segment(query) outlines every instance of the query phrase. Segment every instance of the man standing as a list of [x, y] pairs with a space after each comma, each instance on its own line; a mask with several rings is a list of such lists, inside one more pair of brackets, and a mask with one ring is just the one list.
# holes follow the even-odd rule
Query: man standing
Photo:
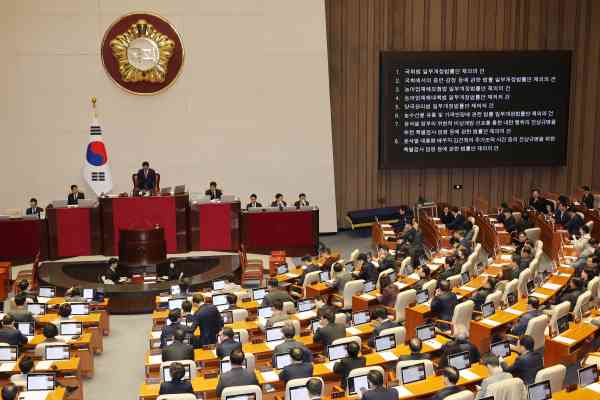
[[197, 294], [193, 296], [192, 300], [198, 309], [191, 318], [193, 322], [192, 332], [198, 327], [200, 330], [200, 338], [202, 345], [216, 344], [217, 339], [217, 335], [225, 325], [222, 317], [216, 306], [212, 304], [204, 304], [202, 295]]
[[140, 191], [147, 192], [154, 192], [156, 188], [156, 174], [155, 170], [151, 169], [147, 160], [142, 163], [142, 169], [139, 170], [137, 174], [137, 185], [136, 189]]
[[84, 193], [80, 192], [79, 193], [78, 186], [76, 185], [71, 185], [71, 192], [68, 196], [67, 203], [69, 205], [77, 205], [79, 200], [81, 200], [85, 198], [85, 197]]

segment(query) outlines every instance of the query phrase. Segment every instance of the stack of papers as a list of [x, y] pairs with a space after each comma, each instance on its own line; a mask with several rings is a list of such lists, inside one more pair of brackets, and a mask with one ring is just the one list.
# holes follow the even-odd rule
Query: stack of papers
[[576, 343], [576, 340], [562, 336], [559, 336], [561, 335], [555, 337], [551, 340], [568, 345], [570, 345]]
[[523, 312], [512, 308], [508, 308], [504, 310], [504, 311], [511, 314], [519, 316], [525, 313]]
[[370, 295], [366, 294], [362, 294], [360, 297], [365, 300], [370, 301], [375, 299], [377, 297]]
[[437, 350], [438, 348], [439, 350], [442, 346], [442, 344], [435, 339], [431, 339], [423, 342], [425, 344]]
[[267, 372], [261, 372], [264, 382], [268, 383], [273, 382], [279, 381], [279, 377], [277, 373], [274, 371], [269, 371]]
[[473, 372], [468, 369], [463, 369], [465, 370], [461, 370], [459, 373], [462, 378], [466, 380], [475, 380], [480, 379], [480, 376], [477, 374]]
[[503, 261], [512, 261], [512, 256], [510, 255], [501, 255], [500, 258]]
[[551, 290], [557, 290], [561, 288], [561, 285], [552, 283], [546, 283], [541, 287]]
[[543, 300], [547, 299], [549, 296], [538, 292], [535, 292], [531, 293], [531, 296], [539, 298]]
[[488, 320], [487, 318], [480, 321], [481, 322], [487, 325], [492, 327], [496, 327], [496, 326], [500, 325], [500, 323], [496, 321], [489, 319]]
[[45, 371], [50, 369], [52, 367], [53, 361], [49, 360], [50, 361], [47, 360], [43, 361], [38, 361], [35, 365], [35, 370], [41, 371]]
[[292, 273], [286, 273], [285, 276], [287, 276], [289, 278], [297, 278], [301, 275]]
[[162, 355], [160, 354], [156, 355], [149, 355], [148, 358], [148, 363], [152, 365], [159, 364], [163, 363], [162, 362]]
[[13, 371], [16, 365], [16, 362], [3, 362], [0, 366], [0, 372], [8, 372]]
[[19, 400], [45, 400], [51, 392], [52, 391], [27, 391], [25, 392], [21, 392], [19, 395]]
[[396, 389], [400, 398], [411, 397], [415, 395], [403, 386], [397, 386], [393, 388]]
[[470, 292], [476, 291], [478, 289], [468, 286], [464, 285], [466, 286], [463, 286], [459, 287], [459, 289], [464, 290]]
[[352, 336], [356, 336], [361, 334], [363, 332], [359, 329], [354, 327], [351, 327], [346, 329], [347, 333], [351, 335]]
[[395, 354], [390, 351], [385, 351], [379, 353], [385, 361], [394, 361], [398, 359], [398, 358]]
[[296, 313], [296, 317], [300, 320], [303, 320], [313, 318], [317, 316], [316, 312], [312, 310], [308, 310], [310, 311], [307, 311]]
[[600, 383], [594, 383], [584, 387], [587, 389], [597, 393], [600, 393]]
[[266, 345], [270, 350], [274, 350], [275, 347], [284, 342], [284, 340], [279, 340], [277, 341], [267, 342]]

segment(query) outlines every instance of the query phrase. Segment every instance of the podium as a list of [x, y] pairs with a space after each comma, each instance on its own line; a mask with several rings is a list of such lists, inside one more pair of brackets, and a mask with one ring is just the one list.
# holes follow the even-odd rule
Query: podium
[[190, 205], [189, 220], [189, 229], [190, 248], [194, 251], [230, 251], [234, 252], [239, 250], [239, 226], [240, 202], [237, 201], [233, 202], [203, 202]]
[[96, 206], [91, 207], [79, 206], [69, 206], [59, 207], [49, 206], [46, 210], [46, 215], [48, 222], [49, 248], [49, 259], [101, 254], [101, 230], [99, 208]]
[[42, 261], [48, 257], [48, 236], [47, 221], [44, 219], [31, 219], [27, 218], [11, 219], [0, 219], [0, 261], [25, 262], [32, 262], [39, 252]]
[[119, 261], [121, 265], [128, 267], [149, 266], [158, 264], [167, 260], [166, 243], [163, 228], [157, 228], [146, 230], [120, 230], [119, 253]]

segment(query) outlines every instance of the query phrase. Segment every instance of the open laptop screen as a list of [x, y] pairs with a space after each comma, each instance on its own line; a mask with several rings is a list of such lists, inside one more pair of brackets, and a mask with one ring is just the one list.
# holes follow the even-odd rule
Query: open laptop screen
[[328, 346], [328, 357], [330, 361], [333, 361], [348, 357], [348, 344], [346, 343], [342, 343], [344, 344], [332, 345]]
[[469, 351], [452, 354], [448, 357], [448, 365], [453, 367], [460, 371], [461, 370], [470, 368], [470, 364]]
[[528, 386], [528, 400], [549, 400], [552, 398], [552, 394], [551, 390], [550, 381], [546, 381], [534, 384]]
[[584, 387], [597, 382], [599, 377], [597, 366], [595, 364], [578, 370], [578, 382], [580, 387]]
[[27, 385], [26, 387], [27, 391], [50, 391], [55, 389], [55, 382], [56, 384], [55, 374], [28, 374], [26, 380], [27, 378]]
[[392, 349], [396, 347], [396, 343], [395, 336], [394, 334], [390, 334], [388, 335], [380, 336], [375, 338], [375, 348], [378, 352]]
[[425, 379], [426, 377], [425, 363], [421, 363], [413, 365], [404, 367], [401, 368], [401, 374], [402, 384], [407, 384], [419, 381]]

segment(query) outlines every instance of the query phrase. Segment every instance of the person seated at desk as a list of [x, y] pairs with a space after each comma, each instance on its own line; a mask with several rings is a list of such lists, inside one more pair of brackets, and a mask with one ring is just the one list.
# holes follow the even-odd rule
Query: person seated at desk
[[26, 209], [26, 215], [29, 215], [36, 216], [41, 219], [41, 214], [44, 210], [40, 207], [38, 207], [38, 202], [36, 198], [31, 198], [30, 201], [30, 207]]
[[523, 335], [519, 341], [519, 347], [516, 352], [520, 353], [515, 360], [511, 367], [504, 362], [501, 363], [502, 369], [506, 372], [510, 373], [514, 378], [519, 378], [527, 385], [533, 384], [538, 371], [544, 368], [543, 357], [538, 351], [534, 351], [534, 339], [528, 335]]
[[[418, 291], [422, 289], [425, 284], [431, 280], [431, 269], [425, 264], [417, 266], [416, 270], [416, 274], [419, 276], [419, 280], [411, 287]], [[418, 263], [418, 260], [414, 260], [417, 261]]]
[[18, 284], [18, 286], [19, 294], [23, 294], [26, 298], [27, 303], [28, 302], [37, 302], [37, 296], [35, 292], [30, 290], [30, 284], [28, 280], [26, 279], [22, 279]]
[[162, 349], [162, 362], [168, 361], [189, 360], [194, 360], [194, 349], [191, 345], [184, 343], [185, 337], [186, 335], [184, 331], [179, 329], [174, 332], [173, 337], [173, 341], [174, 342]]
[[179, 394], [188, 393], [194, 394], [192, 385], [190, 381], [184, 381], [183, 379], [185, 376], [185, 369], [182, 364], [177, 362], [172, 362], [169, 367], [169, 371], [171, 378], [171, 382], [161, 382], [159, 391], [159, 395]]
[[547, 214], [553, 211], [552, 208], [553, 208], [552, 203], [547, 200], [541, 196], [539, 189], [533, 189], [531, 192], [531, 198], [530, 196], [528, 207], [534, 209], [538, 212], [543, 214]]
[[209, 187], [210, 188], [205, 191], [205, 195], [209, 197], [211, 201], [212, 200], [220, 200], [222, 197], [222, 190], [218, 188], [217, 189], [217, 184], [214, 180], [209, 183]]
[[445, 280], [454, 275], [460, 274], [460, 267], [457, 262], [457, 258], [454, 256], [446, 256], [444, 263], [438, 270], [438, 279]]
[[200, 330], [200, 341], [203, 346], [217, 343], [217, 336], [224, 326], [224, 321], [217, 307], [213, 304], [204, 303], [204, 298], [201, 294], [196, 294], [192, 297], [193, 307], [196, 307], [196, 312], [192, 315], [193, 327], [190, 329], [193, 333], [198, 327]]
[[380, 280], [380, 290], [381, 294], [377, 296], [377, 299], [380, 304], [386, 307], [394, 307], [396, 300], [397, 296], [400, 292], [400, 290], [392, 281], [390, 275], [384, 275]]
[[304, 285], [304, 280], [307, 274], [311, 272], [320, 271], [321, 269], [318, 263], [318, 258], [315, 256], [306, 255], [301, 258], [302, 263], [302, 267], [303, 273], [298, 279], [300, 285]]
[[503, 223], [504, 227], [507, 232], [511, 233], [517, 230], [517, 225], [515, 219], [513, 215], [512, 209], [506, 207], [503, 211]]
[[284, 322], [290, 320], [290, 316], [284, 311], [283, 302], [280, 300], [275, 300], [272, 305], [272, 316], [267, 319], [266, 324], [266, 328], [271, 328], [275, 324], [279, 322]]
[[24, 355], [18, 362], [18, 366], [20, 373], [10, 376], [10, 382], [18, 387], [25, 389], [27, 385], [27, 376], [33, 370], [34, 366], [34, 362], [32, 358], [28, 355]]
[[360, 346], [355, 342], [349, 342], [348, 345], [348, 356], [335, 363], [333, 367], [333, 372], [340, 376], [340, 386], [344, 389], [346, 389], [348, 375], [349, 375], [351, 371], [357, 368], [361, 368], [366, 366], [366, 360], [364, 356], [359, 356]]
[[492, 294], [495, 290], [497, 282], [495, 277], [491, 276], [487, 276], [483, 278], [483, 283], [482, 287], [473, 294], [471, 298], [475, 304], [474, 306], [475, 310], [480, 311], [482, 307], [485, 302], [488, 295]]
[[138, 170], [137, 175], [136, 181], [137, 185], [136, 189], [142, 192], [155, 192], [157, 184], [156, 176], [156, 171], [150, 168], [147, 160], [142, 163], [142, 169]]
[[450, 223], [446, 224], [446, 228], [453, 231], [456, 230], [462, 230], [464, 224], [466, 220], [459, 208], [455, 207], [451, 208], [451, 212], [454, 217], [454, 218]]
[[512, 243], [515, 247], [515, 254], [519, 255], [520, 254], [522, 249], [526, 246], [531, 246], [532, 248], [533, 244], [528, 238], [524, 231], [519, 231], [519, 233], [515, 236], [517, 237], [512, 238]]
[[58, 314], [59, 318], [56, 319], [51, 322], [57, 326], [59, 326], [61, 322], [75, 322], [78, 320], [71, 318], [72, 306], [68, 303], [64, 303], [59, 306], [58, 310]]
[[108, 268], [104, 275], [101, 276], [103, 282], [108, 283], [117, 284], [122, 283], [128, 279], [127, 275], [119, 267], [118, 258], [112, 258], [108, 260]]
[[555, 224], [563, 226], [567, 224], [569, 220], [569, 217], [567, 211], [567, 205], [560, 202], [554, 214], [554, 220]]
[[384, 376], [380, 371], [376, 370], [371, 370], [367, 375], [367, 379], [371, 388], [367, 390], [368, 389], [361, 388], [361, 400], [396, 400], [400, 397], [397, 389], [393, 388], [384, 388]]
[[347, 270], [340, 262], [336, 262], [333, 266], [334, 275], [333, 279], [333, 283], [331, 283], [331, 287], [337, 290], [339, 295], [343, 296], [343, 292], [346, 285], [349, 281], [353, 280], [352, 273]]
[[575, 250], [577, 251], [581, 251], [586, 249], [589, 245], [589, 241], [591, 237], [589, 226], [585, 225], [581, 227], [580, 232], [580, 237], [572, 242]]
[[26, 306], [27, 298], [23, 291], [15, 296], [13, 300], [14, 304], [9, 313], [13, 317], [16, 322], [30, 322], [34, 321], [33, 314], [27, 310]]
[[171, 324], [165, 324], [161, 332], [160, 339], [160, 348], [163, 349], [167, 346], [167, 342], [173, 339], [174, 334], [177, 330], [181, 330], [185, 332], [192, 331], [185, 326], [181, 324], [181, 310], [179, 309], [169, 310], [168, 319]]
[[399, 216], [398, 218], [398, 222], [392, 226], [395, 232], [402, 232], [405, 230], [405, 226], [408, 222], [412, 221], [414, 216], [412, 211], [408, 206], [404, 205], [403, 205], [399, 207], [398, 212]]
[[294, 204], [294, 206], [298, 209], [302, 207], [308, 207], [309, 205], [309, 203], [306, 198], [306, 194], [304, 193], [300, 193], [299, 195], [299, 199]]
[[533, 250], [531, 246], [525, 245], [522, 249], [520, 253], [515, 253], [512, 258], [515, 264], [513, 268], [513, 279], [518, 279], [521, 272], [528, 268], [533, 259]]
[[591, 189], [589, 186], [582, 186], [583, 194], [580, 203], [584, 205], [587, 209], [594, 209], [594, 195], [592, 194]]
[[439, 217], [442, 224], [446, 225], [446, 226], [454, 221], [455, 217], [450, 210], [450, 206], [444, 206], [442, 212]]
[[71, 193], [69, 193], [67, 200], [67, 204], [70, 205], [77, 205], [79, 200], [81, 200], [85, 199], [85, 197], [84, 193], [80, 192], [77, 185], [71, 185]]
[[231, 370], [220, 375], [216, 389], [217, 398], [220, 398], [222, 393], [225, 388], [235, 386], [256, 385], [260, 385], [256, 377], [255, 371], [247, 369], [243, 367], [245, 356], [241, 349], [236, 349], [230, 353]]
[[410, 349], [411, 353], [399, 356], [398, 360], [400, 361], [419, 360], [430, 359], [429, 355], [421, 352], [422, 350], [422, 340], [416, 337], [414, 337], [409, 340], [408, 345]]
[[250, 201], [246, 206], [246, 210], [248, 210], [252, 208], [261, 208], [263, 207], [262, 204], [257, 201], [257, 195], [253, 193], [253, 194], [250, 195]]
[[217, 343], [216, 350], [216, 354], [219, 359], [229, 356], [232, 352], [237, 350], [242, 351], [242, 344], [234, 340], [234, 332], [232, 328], [227, 327], [222, 330], [221, 339], [219, 343]]
[[456, 335], [455, 339], [443, 345], [441, 349], [441, 353], [439, 362], [439, 366], [442, 367], [448, 366], [448, 359], [451, 355], [467, 351], [469, 352], [469, 357], [471, 364], [477, 363], [480, 359], [480, 353], [476, 346], [471, 343], [468, 338], [467, 332], [462, 331], [458, 331]]
[[374, 264], [370, 263], [366, 254], [360, 253], [357, 257], [355, 261], [355, 265], [354, 269], [353, 274], [356, 279], [361, 279], [365, 280], [365, 282], [369, 281], [374, 283], [378, 280], [379, 273], [377, 269]]
[[491, 354], [486, 354], [481, 358], [481, 362], [486, 368], [489, 374], [487, 378], [482, 381], [481, 386], [476, 395], [474, 400], [480, 400], [486, 398], [488, 395], [487, 391], [490, 385], [495, 383], [513, 378], [512, 375], [502, 370], [498, 357], [490, 353]]
[[[458, 300], [456, 294], [452, 292], [449, 281], [443, 280], [438, 283], [438, 287], [435, 292], [435, 296], [431, 301], [431, 307], [430, 305], [431, 312], [435, 318], [446, 321], [451, 321], [455, 308], [458, 303]], [[448, 327], [442, 323], [440, 327], [443, 329]]]
[[313, 377], [313, 366], [312, 362], [308, 362], [304, 361], [304, 353], [301, 348], [295, 347], [289, 351], [292, 363], [289, 365], [285, 366], [279, 374], [279, 378], [285, 385], [290, 380], [295, 379]]
[[399, 326], [398, 323], [392, 320], [388, 317], [387, 310], [383, 307], [377, 307], [373, 313], [375, 318], [374, 324], [375, 326], [373, 330], [372, 334], [368, 341], [369, 346], [373, 348], [375, 347], [375, 340], [380, 334], [384, 330], [397, 327]]
[[453, 236], [458, 242], [458, 244], [466, 248], [470, 253], [472, 245], [474, 233], [473, 225], [471, 221], [466, 221], [463, 225], [463, 230], [454, 232]]
[[338, 323], [335, 322], [335, 311], [332, 309], [327, 309], [321, 313], [320, 322], [320, 326], [315, 333], [313, 338], [313, 342], [322, 344], [325, 349], [335, 340], [346, 337], [346, 328], [344, 324]]
[[294, 300], [286, 290], [278, 287], [278, 283], [276, 280], [272, 280], [269, 285], [269, 291], [263, 299], [262, 304], [263, 307], [272, 306], [277, 299], [283, 302], [283, 303], [288, 302], [294, 302]]
[[376, 260], [379, 265], [380, 272], [390, 268], [395, 269], [395, 258], [389, 251], [388, 247], [383, 246], [379, 246], [378, 249]]
[[284, 197], [283, 194], [279, 193], [278, 192], [275, 196], [275, 200], [271, 203], [271, 207], [277, 207], [281, 209], [287, 207], [287, 203], [284, 201]]
[[570, 237], [575, 237], [579, 234], [581, 227], [585, 225], [583, 218], [576, 212], [575, 208], [571, 207], [567, 211], [569, 218], [568, 222], [563, 226], [569, 233]]
[[0, 393], [0, 395], [2, 400], [16, 400], [18, 395], [19, 391], [16, 385], [12, 384], [8, 384], [4, 386], [3, 387]]
[[76, 303], [87, 302], [86, 300], [83, 296], [83, 292], [81, 288], [77, 286], [74, 286], [70, 288], [65, 292], [65, 302], [72, 303]]
[[593, 256], [599, 247], [599, 244], [597, 240], [591, 237], [588, 241], [586, 246], [582, 248], [576, 248], [575, 251], [577, 255], [577, 259], [572, 263], [571, 262], [571, 267], [576, 270], [576, 274], [580, 274], [581, 270], [587, 266], [588, 262], [588, 258]]
[[527, 312], [520, 317], [517, 323], [513, 326], [511, 330], [511, 334], [521, 337], [525, 332], [528, 324], [530, 320], [536, 317], [543, 315], [543, 313], [540, 309], [540, 302], [538, 298], [534, 296], [529, 296], [527, 302]]
[[323, 383], [320, 379], [312, 378], [307, 381], [307, 382], [306, 386], [308, 391], [309, 396], [309, 400], [321, 400], [321, 394], [323, 390]]
[[568, 287], [557, 297], [554, 304], [559, 304], [566, 301], [570, 302], [570, 312], [573, 312], [575, 306], [578, 298], [584, 291], [583, 284], [581, 278], [577, 277], [572, 277], [569, 281]]
[[42, 332], [44, 337], [43, 341], [35, 346], [34, 352], [36, 357], [42, 357], [43, 359], [45, 353], [45, 349], [48, 344], [62, 344], [66, 341], [57, 338], [59, 332], [57, 326], [53, 324], [47, 324], [43, 327]]
[[429, 399], [432, 400], [443, 400], [447, 397], [462, 390], [463, 389], [456, 385], [459, 380], [460, 376], [459, 372], [456, 368], [452, 367], [446, 367], [441, 370], [440, 374], [443, 378], [444, 387]]
[[7, 314], [2, 318], [0, 325], [0, 343], [6, 343], [13, 346], [21, 346], [28, 343], [27, 337], [20, 331], [15, 327], [15, 320], [11, 315]]
[[272, 362], [273, 368], [275, 365], [276, 355], [289, 353], [290, 350], [294, 348], [300, 348], [303, 352], [303, 362], [313, 362], [313, 355], [311, 351], [302, 343], [294, 339], [295, 333], [294, 327], [290, 323], [286, 323], [282, 329], [282, 332], [284, 336], [284, 342], [279, 344], [273, 349]]
[[515, 219], [517, 223], [517, 231], [519, 232], [523, 232], [526, 230], [534, 227], [534, 223], [529, 219], [529, 215], [528, 212], [523, 212], [520, 217], [521, 218], [515, 218]]

